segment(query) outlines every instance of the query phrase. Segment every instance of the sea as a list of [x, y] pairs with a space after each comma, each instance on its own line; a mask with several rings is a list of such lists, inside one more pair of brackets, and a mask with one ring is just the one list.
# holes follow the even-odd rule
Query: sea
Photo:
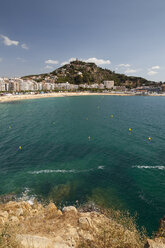
[[137, 215], [138, 226], [144, 226], [150, 234], [158, 229], [160, 219], [165, 215], [165, 97], [149, 96], [95, 96], [80, 96], [26, 100], [2, 103], [0, 105], [0, 196], [11, 193], [30, 200], [36, 199], [54, 202], [58, 205], [93, 204], [123, 210], [127, 210], [133, 215]]

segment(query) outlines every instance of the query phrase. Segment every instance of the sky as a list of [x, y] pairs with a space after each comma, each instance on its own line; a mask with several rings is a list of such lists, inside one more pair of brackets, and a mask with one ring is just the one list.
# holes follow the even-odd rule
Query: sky
[[27, 0], [0, 0], [0, 77], [15, 77], [32, 74], [38, 74], [51, 71], [77, 58], [84, 61], [95, 62], [98, 66], [131, 76], [140, 76], [153, 81], [165, 81], [165, 0]]

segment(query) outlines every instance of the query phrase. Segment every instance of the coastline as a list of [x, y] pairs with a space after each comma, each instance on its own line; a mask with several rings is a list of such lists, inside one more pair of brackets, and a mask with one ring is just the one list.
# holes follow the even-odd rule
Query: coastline
[[134, 94], [116, 93], [98, 93], [80, 92], [67, 92], [61, 93], [63, 92], [59, 92], [57, 93], [51, 93], [39, 94], [29, 95], [31, 94], [25, 95], [14, 95], [0, 96], [0, 103], [7, 102], [16, 101], [25, 100], [34, 99], [38, 99], [54, 97], [59, 97], [76, 96], [80, 96], [97, 95], [105, 95], [122, 96], [134, 96]]
[[132, 217], [121, 212], [113, 209], [90, 208], [86, 210], [82, 206], [78, 208], [74, 206], [66, 206], [60, 209], [52, 202], [46, 205], [42, 205], [41, 203], [37, 202], [30, 204], [25, 201], [10, 201], [5, 204], [0, 204], [0, 243], [3, 245], [7, 244], [7, 247], [30, 248], [30, 247], [37, 248], [43, 248], [54, 247], [58, 248], [103, 247], [110, 247], [117, 248], [115, 247], [146, 248], [165, 248], [164, 229], [164, 219], [161, 219], [159, 229], [151, 240], [144, 231], [140, 231], [136, 223]]

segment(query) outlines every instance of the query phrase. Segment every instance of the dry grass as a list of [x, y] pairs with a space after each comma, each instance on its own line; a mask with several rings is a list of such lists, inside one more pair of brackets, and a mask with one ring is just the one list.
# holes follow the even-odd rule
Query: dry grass
[[[104, 215], [98, 214], [98, 217], [92, 219], [94, 226], [95, 227], [87, 229], [84, 233], [90, 233], [93, 238], [93, 241], [86, 240], [86, 238], [84, 235], [78, 247], [81, 248], [144, 248], [144, 244], [146, 243], [146, 235], [144, 230], [139, 231], [136, 224], [136, 218], [130, 216], [129, 212], [124, 212], [118, 211], [111, 209], [98, 209]], [[60, 213], [58, 209], [54, 206], [50, 204], [44, 208], [41, 204], [36, 203], [31, 210], [31, 214], [35, 210], [35, 215], [28, 215], [26, 211], [23, 219], [17, 224], [7, 225], [6, 223], [0, 230], [0, 248], [22, 248], [20, 244], [18, 243], [16, 238], [16, 234], [27, 234], [43, 236], [51, 239], [57, 236], [61, 236], [61, 231], [67, 230], [66, 226], [70, 225], [75, 228], [79, 228], [79, 218], [81, 215], [80, 211], [77, 216], [70, 216]]]
[[6, 224], [5, 224], [1, 230], [0, 233], [0, 248], [22, 248], [22, 246], [17, 242], [16, 235], [16, 230], [17, 230], [16, 226], [12, 226], [12, 227]]
[[135, 217], [131, 217], [129, 213], [127, 212], [116, 211], [111, 209], [109, 210], [105, 210], [105, 209], [101, 211], [110, 219], [110, 222], [103, 223], [99, 225], [98, 231], [99, 232], [95, 233], [94, 241], [83, 240], [82, 239], [80, 245], [79, 243], [79, 248], [144, 248], [147, 239], [145, 230], [139, 231], [136, 224], [136, 219]]

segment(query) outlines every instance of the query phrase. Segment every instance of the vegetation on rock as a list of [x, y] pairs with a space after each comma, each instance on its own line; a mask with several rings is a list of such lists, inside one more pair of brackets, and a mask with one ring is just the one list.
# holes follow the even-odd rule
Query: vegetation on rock
[[36, 202], [32, 205], [26, 202], [11, 202], [0, 205], [0, 248], [10, 248], [39, 247], [35, 245], [41, 242], [43, 248], [54, 247], [54, 243], [60, 245], [56, 247], [73, 247], [110, 248], [108, 247], [117, 248], [143, 248], [146, 241], [146, 237], [144, 232], [139, 232], [136, 226], [135, 219], [128, 214], [124, 214], [120, 211], [108, 210], [101, 210], [101, 212], [93, 211], [89, 212], [85, 212], [81, 209], [79, 210], [72, 206], [63, 208], [63, 211], [59, 210], [53, 203], [44, 206]]
[[115, 73], [115, 71], [112, 71], [108, 69], [104, 69], [100, 67], [93, 63], [88, 63], [77, 60], [71, 62], [57, 69], [50, 73], [37, 75], [32, 75], [24, 77], [22, 78], [27, 79], [27, 78], [31, 79], [35, 77], [34, 81], [40, 82], [46, 78], [48, 77], [53, 78], [54, 78], [56, 83], [61, 83], [68, 82], [71, 84], [78, 84], [76, 85], [85, 84], [91, 84], [95, 83], [100, 84], [107, 80], [111, 80], [115, 81], [115, 85], [118, 86], [125, 86], [128, 88], [134, 88], [138, 86], [147, 85], [151, 85], [155, 86], [159, 84], [158, 83], [149, 81], [141, 77], [127, 76], [123, 74]]

